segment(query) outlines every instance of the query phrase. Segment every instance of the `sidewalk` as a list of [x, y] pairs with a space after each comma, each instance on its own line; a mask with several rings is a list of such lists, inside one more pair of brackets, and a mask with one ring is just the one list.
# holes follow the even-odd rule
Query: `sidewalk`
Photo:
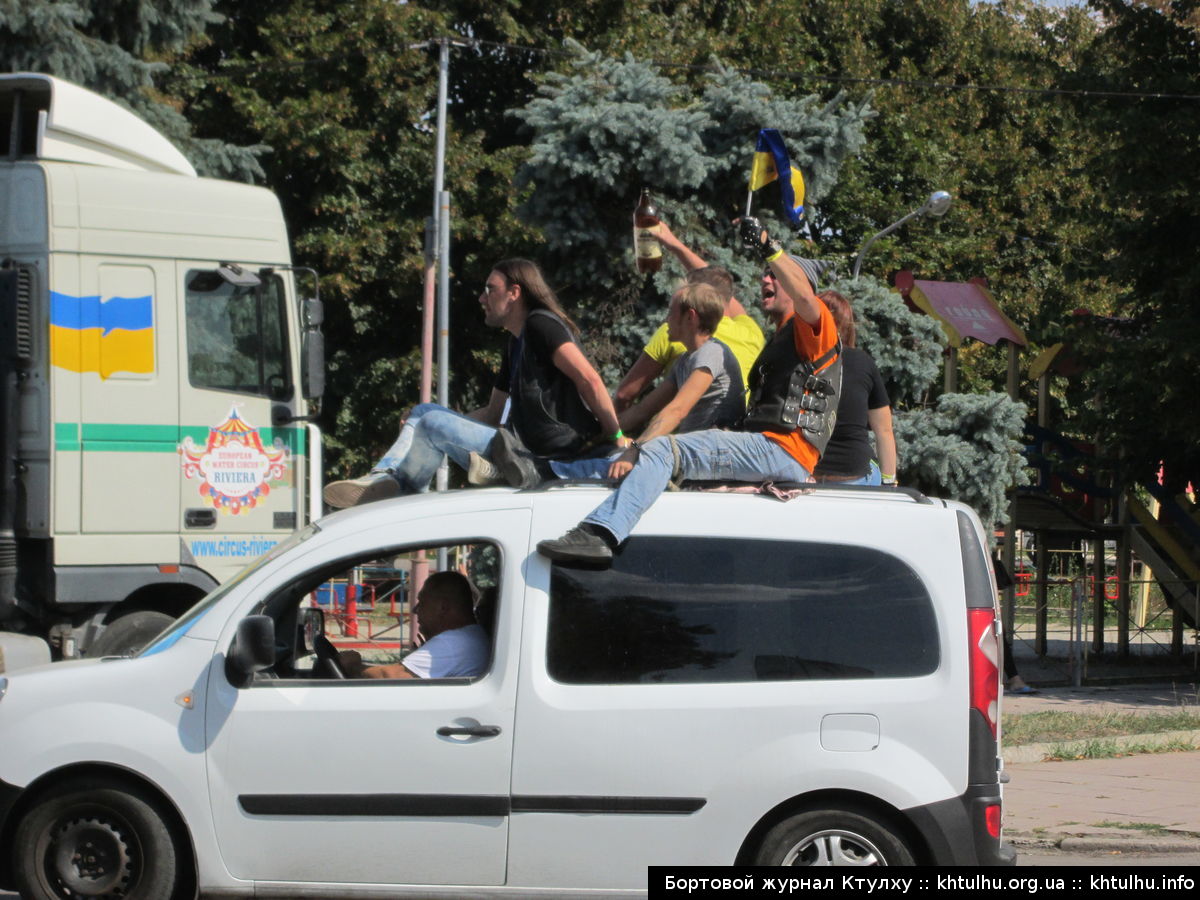
[[[1200, 751], [1133, 755], [1108, 759], [1049, 762], [1034, 761], [1006, 762], [1005, 769], [1011, 780], [1005, 788], [1004, 817], [1005, 838], [1019, 847], [1058, 846], [1065, 850], [1140, 852], [1200, 851]], [[1018, 715], [1045, 710], [1097, 713], [1115, 711], [1139, 713], [1162, 712], [1184, 708], [1200, 712], [1200, 697], [1194, 684], [1159, 684], [1112, 687], [1046, 688], [1033, 695], [1005, 695], [1003, 712]], [[1006, 751], [1006, 760], [1016, 755]]]

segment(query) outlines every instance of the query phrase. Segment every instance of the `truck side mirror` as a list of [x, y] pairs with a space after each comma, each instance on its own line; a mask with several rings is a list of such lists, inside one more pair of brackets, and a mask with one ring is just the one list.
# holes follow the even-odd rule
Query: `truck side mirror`
[[324, 337], [321, 328], [324, 319], [323, 302], [317, 298], [309, 298], [304, 301], [304, 319], [302, 389], [306, 400], [320, 399], [323, 395], [325, 387], [325, 358]]
[[255, 673], [271, 667], [275, 661], [275, 642], [274, 621], [267, 615], [251, 615], [239, 622], [234, 640], [226, 658], [226, 678], [236, 687], [246, 687], [251, 681]]

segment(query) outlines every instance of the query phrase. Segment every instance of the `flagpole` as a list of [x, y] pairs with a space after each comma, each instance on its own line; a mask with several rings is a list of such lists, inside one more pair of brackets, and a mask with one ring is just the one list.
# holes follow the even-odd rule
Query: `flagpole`
[[747, 200], [745, 213], [745, 217], [749, 218], [751, 211], [751, 207], [753, 194], [753, 190], [748, 190], [747, 196]]

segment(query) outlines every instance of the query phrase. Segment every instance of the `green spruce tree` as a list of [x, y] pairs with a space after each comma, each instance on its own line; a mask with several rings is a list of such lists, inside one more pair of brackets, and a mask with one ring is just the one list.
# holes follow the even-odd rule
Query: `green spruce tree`
[[229, 143], [222, 137], [198, 137], [173, 103], [156, 88], [155, 79], [168, 71], [168, 61], [203, 39], [205, 29], [221, 19], [212, 10], [212, 0], [56, 0], [0, 0], [0, 66], [9, 71], [28, 71], [54, 75], [97, 92], [137, 114], [176, 144], [202, 175], [247, 180], [261, 179], [263, 173], [256, 157], [266, 149], [260, 145], [241, 147]]

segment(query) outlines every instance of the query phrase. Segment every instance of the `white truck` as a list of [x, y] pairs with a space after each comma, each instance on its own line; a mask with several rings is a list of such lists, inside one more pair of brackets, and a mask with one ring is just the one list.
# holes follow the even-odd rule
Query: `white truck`
[[89, 91], [45, 74], [0, 75], [0, 121], [8, 148], [0, 163], [0, 625], [0, 670], [45, 653], [46, 642], [61, 656], [119, 654], [139, 647], [213, 587], [311, 519], [310, 497], [319, 497], [320, 432], [307, 419], [324, 386], [320, 299], [299, 297], [279, 200], [264, 188], [201, 177], [169, 141], [129, 111]]

